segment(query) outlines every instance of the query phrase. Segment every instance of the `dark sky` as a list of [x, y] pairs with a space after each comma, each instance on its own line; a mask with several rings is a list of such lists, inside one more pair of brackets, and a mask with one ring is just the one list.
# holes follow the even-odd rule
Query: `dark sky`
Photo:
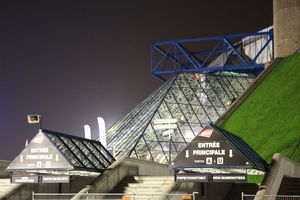
[[253, 0], [249, 1], [237, 0], [147, 0], [106, 1], [102, 0], [93, 1], [85, 0], [78, 1], [54, 0], [25, 1], [1, 0], [0, 5], [0, 139], [0, 159], [12, 159], [23, 149], [26, 138], [31, 139], [37, 132], [39, 126], [27, 124], [26, 115], [38, 113], [43, 115], [43, 127], [49, 129], [74, 135], [83, 136], [83, 124], [90, 124], [92, 128], [92, 137], [95, 138], [98, 132], [96, 120], [97, 115], [105, 118], [108, 127], [124, 116], [136, 105], [162, 83], [150, 75], [150, 46], [152, 41], [161, 40], [181, 39], [239, 33], [255, 32], [272, 24], [272, 0]]

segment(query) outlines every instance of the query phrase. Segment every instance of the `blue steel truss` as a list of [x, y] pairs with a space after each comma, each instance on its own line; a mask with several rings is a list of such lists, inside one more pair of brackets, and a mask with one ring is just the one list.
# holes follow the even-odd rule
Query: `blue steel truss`
[[240, 34], [212, 37], [180, 40], [166, 41], [160, 41], [152, 43], [151, 58], [151, 71], [154, 76], [164, 81], [171, 75], [182, 72], [201, 73], [213, 73], [219, 71], [226, 71], [242, 73], [248, 73], [259, 74], [263, 69], [265, 63], [271, 61], [273, 58], [273, 30], [271, 27], [269, 30], [261, 32], [245, 34]]

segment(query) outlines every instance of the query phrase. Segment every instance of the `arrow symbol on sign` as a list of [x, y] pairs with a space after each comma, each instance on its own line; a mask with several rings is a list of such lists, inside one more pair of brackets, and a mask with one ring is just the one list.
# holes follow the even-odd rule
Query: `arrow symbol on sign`
[[189, 158], [189, 151], [187, 149], [186, 152], [185, 157], [188, 158]]
[[229, 156], [230, 158], [233, 157], [232, 149], [230, 149], [229, 152]]

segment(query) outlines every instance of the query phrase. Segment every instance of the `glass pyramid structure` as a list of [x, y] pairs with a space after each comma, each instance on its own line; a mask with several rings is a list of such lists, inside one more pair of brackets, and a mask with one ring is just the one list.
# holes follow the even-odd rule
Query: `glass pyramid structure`
[[203, 128], [213, 122], [229, 108], [230, 104], [238, 98], [249, 86], [253, 81], [255, 77], [250, 74], [245, 74], [221, 71], [213, 74], [183, 73], [176, 74], [170, 78], [159, 88], [150, 95], [141, 103], [137, 106], [121, 120], [113, 125], [107, 132], [107, 146], [115, 148], [115, 157], [118, 158], [124, 156], [157, 162], [166, 164], [175, 158], [194, 138]]

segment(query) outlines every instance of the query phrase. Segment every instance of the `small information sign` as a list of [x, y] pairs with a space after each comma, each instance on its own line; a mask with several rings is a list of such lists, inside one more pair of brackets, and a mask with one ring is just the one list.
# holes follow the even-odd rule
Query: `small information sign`
[[69, 183], [70, 179], [69, 176], [65, 175], [34, 175], [14, 176], [14, 174], [11, 178], [11, 183]]
[[243, 183], [247, 182], [247, 175], [245, 174], [176, 174], [175, 176], [176, 182], [226, 182]]

